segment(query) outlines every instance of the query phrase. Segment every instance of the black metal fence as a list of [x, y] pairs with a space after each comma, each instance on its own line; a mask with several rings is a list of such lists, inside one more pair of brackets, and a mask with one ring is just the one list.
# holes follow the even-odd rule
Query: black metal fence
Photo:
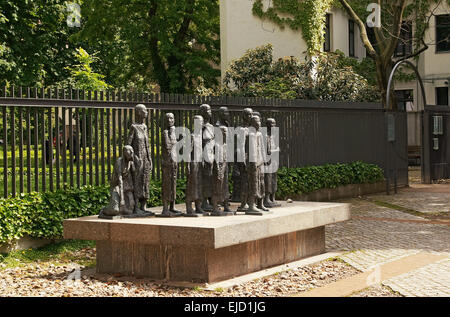
[[[194, 116], [203, 102], [212, 105], [214, 120], [215, 112], [220, 106], [226, 106], [230, 109], [232, 125], [237, 127], [241, 122], [241, 109], [250, 107], [259, 111], [264, 119], [274, 116], [280, 129], [280, 165], [288, 167], [350, 162], [359, 160], [378, 165], [386, 170], [386, 175], [399, 185], [406, 185], [408, 181], [406, 114], [401, 112], [393, 113], [395, 120], [395, 142], [387, 142], [387, 115], [380, 104], [369, 103], [322, 102], [314, 101], [227, 97], [208, 97], [191, 95], [134, 93], [113, 91], [103, 92], [62, 89], [13, 88], [0, 90], [0, 138], [2, 142], [0, 149], [0, 184], [3, 183], [3, 196], [16, 195], [23, 192], [44, 191], [89, 184], [96, 185], [108, 183], [114, 163], [119, 156], [126, 141], [128, 129], [134, 119], [134, 106], [138, 103], [144, 103], [149, 111], [147, 122], [153, 165], [152, 177], [160, 180], [161, 173], [160, 144], [165, 112], [175, 113], [176, 125], [192, 129]], [[185, 165], [180, 163], [178, 176], [185, 177]]]

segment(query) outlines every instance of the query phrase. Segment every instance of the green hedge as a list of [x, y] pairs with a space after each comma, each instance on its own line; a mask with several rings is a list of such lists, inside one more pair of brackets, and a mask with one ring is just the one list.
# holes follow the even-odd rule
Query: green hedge
[[383, 170], [376, 165], [359, 162], [344, 164], [329, 164], [321, 166], [309, 166], [297, 168], [280, 168], [278, 172], [278, 186], [277, 197], [283, 199], [293, 195], [299, 195], [309, 193], [321, 189], [330, 188], [334, 188], [351, 184], [376, 183], [384, 180]]
[[[0, 199], [0, 243], [10, 242], [19, 239], [25, 235], [37, 238], [57, 238], [62, 236], [62, 221], [66, 219], [98, 214], [102, 207], [109, 202], [109, 190], [107, 186], [86, 186], [79, 189], [69, 189], [52, 192], [22, 194], [15, 198]], [[366, 183], [375, 183], [384, 179], [382, 170], [377, 166], [360, 162], [348, 164], [341, 164], [295, 168], [281, 168], [278, 172], [278, 188], [277, 197], [283, 199], [292, 195], [307, 193], [324, 188], [333, 188], [344, 185]], [[148, 204], [152, 207], [162, 205], [161, 196], [161, 181], [152, 181]], [[179, 179], [177, 187], [177, 203], [183, 203], [186, 184], [185, 179]]]

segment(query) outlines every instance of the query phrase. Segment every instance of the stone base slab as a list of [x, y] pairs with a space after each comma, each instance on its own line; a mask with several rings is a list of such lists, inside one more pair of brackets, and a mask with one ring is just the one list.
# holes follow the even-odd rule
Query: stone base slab
[[184, 281], [194, 283], [208, 283], [220, 281], [257, 271], [274, 266], [292, 262], [306, 257], [320, 254], [325, 252], [325, 239], [324, 226], [301, 231], [217, 249], [213, 249], [196, 246], [187, 248], [183, 246], [163, 245], [150, 245], [128, 242], [97, 241], [97, 273], [120, 274], [130, 276], [151, 278], [156, 280], [177, 281]]
[[110, 220], [100, 219], [96, 216], [64, 220], [64, 237], [71, 239], [97, 240], [97, 272], [152, 278], [156, 280], [179, 281], [195, 283], [210, 283], [220, 281], [295, 261], [307, 257], [320, 254], [325, 251], [325, 225], [350, 219], [349, 204], [298, 202], [290, 204], [283, 203], [281, 207], [272, 209], [272, 214], [261, 216], [238, 215], [230, 217], [170, 218], [154, 218]]

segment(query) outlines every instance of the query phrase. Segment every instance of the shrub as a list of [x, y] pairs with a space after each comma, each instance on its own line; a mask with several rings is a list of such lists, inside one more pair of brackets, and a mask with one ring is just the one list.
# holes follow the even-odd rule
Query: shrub
[[[240, 58], [232, 62], [226, 72], [224, 78], [225, 89], [222, 93], [240, 96], [292, 99], [304, 99], [330, 101], [380, 101], [380, 95], [376, 86], [369, 84], [365, 78], [354, 70], [359, 65], [356, 61], [353, 65], [342, 57], [342, 53], [318, 53], [313, 59], [309, 58], [304, 62], [300, 62], [294, 57], [286, 57], [273, 61], [273, 46], [269, 44], [248, 51]], [[315, 71], [316, 76], [312, 75]]]
[[278, 187], [277, 196], [283, 199], [293, 195], [299, 195], [309, 193], [319, 189], [330, 188], [334, 188], [351, 184], [376, 183], [384, 180], [383, 170], [376, 165], [358, 162], [346, 164], [329, 164], [321, 166], [311, 166], [296, 168], [280, 168], [278, 172]]
[[[0, 199], [0, 243], [12, 242], [26, 235], [36, 238], [61, 238], [63, 230], [62, 223], [64, 219], [95, 215], [109, 202], [109, 188], [105, 186], [86, 186], [79, 188], [71, 188], [54, 192], [21, 194], [14, 198]], [[281, 168], [278, 172], [278, 197], [285, 198], [291, 195], [307, 193], [324, 188], [333, 188], [344, 185], [366, 183], [374, 183], [384, 179], [382, 170], [375, 165], [358, 162], [347, 164], [329, 164], [322, 166], [311, 166], [296, 168]], [[150, 196], [147, 205], [154, 207], [162, 205], [161, 196], [161, 181], [152, 181], [150, 185]], [[177, 203], [181, 203], [185, 200], [186, 179], [178, 179], [177, 184]]]

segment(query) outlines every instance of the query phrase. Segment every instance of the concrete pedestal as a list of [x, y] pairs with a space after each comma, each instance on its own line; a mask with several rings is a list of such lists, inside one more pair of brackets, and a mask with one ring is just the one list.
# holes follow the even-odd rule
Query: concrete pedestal
[[296, 202], [291, 204], [283, 203], [281, 207], [273, 208], [273, 213], [265, 216], [238, 215], [231, 217], [169, 218], [151, 218], [110, 220], [100, 219], [96, 216], [64, 220], [64, 238], [69, 239], [97, 240], [97, 273], [120, 273], [126, 275], [151, 278], [157, 280], [177, 281], [197, 283], [210, 283], [224, 280], [325, 252], [325, 225], [347, 220], [351, 217], [348, 204]]

